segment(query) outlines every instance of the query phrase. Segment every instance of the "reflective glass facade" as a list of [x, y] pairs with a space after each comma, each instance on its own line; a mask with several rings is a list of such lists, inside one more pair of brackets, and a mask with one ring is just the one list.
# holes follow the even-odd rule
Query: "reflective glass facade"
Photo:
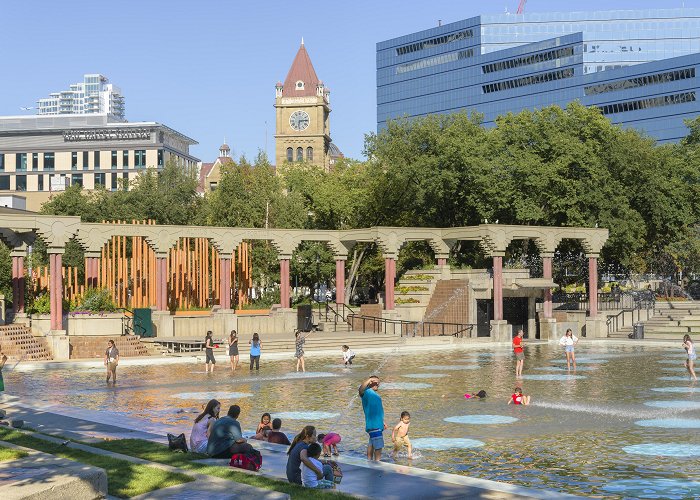
[[487, 126], [499, 115], [556, 104], [563, 107], [574, 99], [599, 108], [613, 122], [643, 130], [662, 142], [677, 141], [687, 133], [683, 120], [700, 114], [700, 90], [695, 69], [700, 62], [700, 9], [629, 11], [484, 16], [468, 19], [379, 43], [377, 47], [377, 122], [380, 130], [388, 119], [467, 110], [482, 113]]

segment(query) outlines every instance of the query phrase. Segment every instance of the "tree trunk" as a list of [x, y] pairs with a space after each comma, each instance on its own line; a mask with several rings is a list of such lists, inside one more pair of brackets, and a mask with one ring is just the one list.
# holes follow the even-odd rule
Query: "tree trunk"
[[346, 281], [345, 294], [345, 301], [349, 304], [352, 298], [353, 294], [357, 281], [357, 274], [361, 263], [367, 248], [365, 244], [362, 249], [358, 255], [357, 245], [353, 250], [353, 260], [348, 277]]

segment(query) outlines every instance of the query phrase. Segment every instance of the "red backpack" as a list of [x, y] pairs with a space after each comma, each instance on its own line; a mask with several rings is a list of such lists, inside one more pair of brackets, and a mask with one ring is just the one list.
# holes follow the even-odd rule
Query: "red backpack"
[[230, 466], [256, 472], [262, 467], [262, 456], [260, 452], [256, 450], [252, 450], [244, 454], [235, 454], [231, 456]]

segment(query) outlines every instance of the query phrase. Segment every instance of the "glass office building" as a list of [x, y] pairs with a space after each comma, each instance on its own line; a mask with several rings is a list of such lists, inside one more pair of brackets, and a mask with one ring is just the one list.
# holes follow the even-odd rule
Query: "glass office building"
[[618, 11], [583, 13], [532, 13], [517, 15], [480, 16], [377, 43], [377, 123], [380, 130], [389, 119], [465, 110], [483, 113], [486, 125], [492, 124], [498, 115], [555, 104], [563, 107], [577, 99], [586, 105], [598, 107], [612, 122], [642, 130], [661, 142], [677, 141], [688, 133], [682, 120], [695, 117], [700, 111], [700, 91], [695, 69], [700, 63], [700, 9], [672, 9], [668, 10]]

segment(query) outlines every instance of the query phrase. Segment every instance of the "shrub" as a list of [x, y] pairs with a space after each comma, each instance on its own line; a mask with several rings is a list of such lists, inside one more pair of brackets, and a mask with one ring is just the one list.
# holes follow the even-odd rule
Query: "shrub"
[[76, 311], [84, 311], [96, 313], [103, 312], [113, 312], [117, 310], [117, 306], [113, 300], [111, 294], [108, 289], [102, 288], [88, 288], [72, 309]]

